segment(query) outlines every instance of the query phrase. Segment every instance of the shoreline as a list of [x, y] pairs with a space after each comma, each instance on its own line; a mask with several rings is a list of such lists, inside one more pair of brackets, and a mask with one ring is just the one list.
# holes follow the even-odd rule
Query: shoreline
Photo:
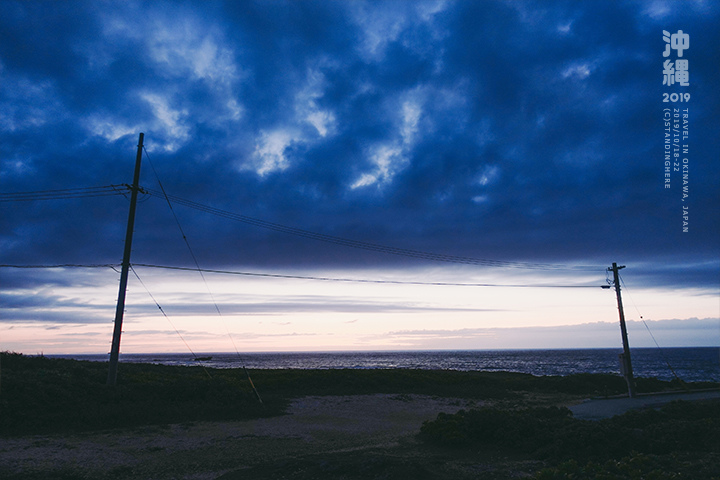
[[[176, 366], [202, 366], [214, 368], [232, 368], [245, 367], [251, 370], [284, 369], [384, 369], [388, 368], [526, 373], [538, 376], [561, 376], [584, 373], [619, 374], [618, 348], [567, 349], [437, 350], [399, 351], [281, 352], [257, 352], [241, 354], [234, 352], [199, 352], [194, 356], [187, 353], [171, 353], [125, 354], [121, 357], [121, 364], [148, 363]], [[667, 380], [675, 378], [674, 372], [686, 382], [709, 381], [720, 382], [720, 347], [679, 347], [660, 350], [656, 348], [633, 348], [633, 363], [636, 375]], [[49, 358], [71, 358], [101, 362], [107, 362], [107, 355], [53, 355]], [[211, 359], [199, 362], [194, 360], [195, 356]], [[669, 362], [674, 369], [667, 368]]]

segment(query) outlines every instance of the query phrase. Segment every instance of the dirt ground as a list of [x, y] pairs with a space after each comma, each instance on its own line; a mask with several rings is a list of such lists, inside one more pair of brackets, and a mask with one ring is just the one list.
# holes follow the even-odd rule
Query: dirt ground
[[425, 447], [416, 437], [424, 420], [434, 420], [439, 412], [451, 413], [482, 404], [471, 400], [439, 398], [417, 395], [377, 395], [305, 397], [294, 400], [285, 416], [245, 421], [192, 423], [65, 435], [33, 436], [0, 440], [0, 477], [10, 479], [63, 478], [122, 479], [184, 479], [188, 480], [290, 478], [476, 478], [479, 472], [496, 473], [498, 478], [507, 478], [508, 474], [523, 476], [516, 462], [506, 465], [513, 472], [503, 471], [505, 459], [481, 452], [442, 452]]
[[639, 394], [636, 398], [619, 397], [604, 399], [589, 399], [586, 401], [569, 407], [575, 418], [589, 420], [597, 420], [622, 414], [632, 409], [642, 409], [657, 408], [676, 400], [689, 401], [720, 399], [720, 390], [704, 390], [693, 392], [681, 392], [650, 394]]

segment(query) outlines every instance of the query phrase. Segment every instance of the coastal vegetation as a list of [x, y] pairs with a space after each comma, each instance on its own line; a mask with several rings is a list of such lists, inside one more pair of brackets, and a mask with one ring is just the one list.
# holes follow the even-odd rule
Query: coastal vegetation
[[[623, 378], [614, 375], [583, 374], [560, 377], [537, 377], [522, 373], [392, 369], [376, 370], [331, 369], [327, 370], [254, 370], [251, 376], [263, 402], [258, 401], [243, 369], [207, 369], [201, 366], [183, 367], [148, 364], [122, 364], [117, 386], [106, 386], [107, 363], [71, 360], [4, 352], [0, 357], [0, 436], [90, 430], [206, 420], [236, 420], [281, 415], [291, 398], [309, 395], [351, 395], [380, 393], [397, 394], [421, 394], [455, 398], [470, 398], [492, 400], [510, 406], [527, 403], [526, 392], [533, 392], [534, 396], [551, 395], [591, 396], [622, 394], [625, 388]], [[640, 391], [668, 390], [678, 386], [670, 382], [640, 378], [637, 383]]]
[[657, 410], [630, 411], [624, 414], [597, 421], [576, 420], [567, 408], [547, 407], [507, 410], [484, 408], [439, 415], [436, 420], [424, 423], [420, 436], [429, 443], [457, 448], [488, 448], [528, 456], [552, 465], [541, 470], [535, 477], [540, 480], [595, 478], [643, 479], [647, 478], [666, 479], [674, 478], [703, 479], [720, 478], [717, 460], [720, 455], [720, 409], [717, 402], [689, 402], [675, 401]]
[[[0, 356], [0, 437], [10, 438], [31, 435], [68, 435], [86, 432], [211, 421], [232, 421], [283, 415], [292, 399], [307, 396], [390, 394], [399, 400], [415, 394], [478, 402], [482, 406], [442, 415], [424, 424], [418, 432], [417, 448], [429, 449], [427, 457], [495, 455], [522, 466], [523, 473], [539, 480], [607, 478], [698, 479], [720, 478], [720, 409], [717, 402], [672, 403], [659, 410], [635, 411], [601, 421], [578, 420], [563, 406], [587, 397], [621, 395], [627, 390], [622, 376], [595, 374], [544, 377], [508, 372], [473, 372], [399, 369], [257, 370], [250, 372], [263, 402], [259, 402], [243, 369], [207, 369], [200, 365], [184, 367], [147, 364], [122, 364], [116, 387], [105, 386], [108, 364], [2, 352]], [[295, 459], [307, 471], [327, 465], [328, 459], [337, 459], [340, 478], [357, 478], [351, 473], [375, 466], [387, 473], [389, 467], [424, 469], [422, 462], [406, 460], [400, 446], [398, 452], [359, 464], [359, 458], [331, 453], [314, 460], [312, 456]], [[682, 384], [649, 378], [638, 378], [638, 392], [717, 387], [711, 383]], [[494, 477], [489, 473], [481, 478], [503, 478], [508, 469]]]

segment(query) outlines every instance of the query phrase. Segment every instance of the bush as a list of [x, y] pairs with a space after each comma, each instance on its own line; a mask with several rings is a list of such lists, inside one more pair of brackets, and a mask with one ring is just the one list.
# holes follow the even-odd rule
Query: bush
[[608, 460], [604, 462], [590, 462], [582, 464], [574, 460], [565, 461], [555, 466], [543, 468], [533, 476], [534, 480], [716, 480], [720, 474], [718, 467], [720, 460], [717, 455], [712, 454], [701, 456], [690, 454], [655, 455], [634, 452], [618, 460]]
[[423, 424], [420, 435], [425, 442], [449, 447], [498, 449], [514, 455], [521, 454], [543, 460], [548, 466], [535, 475], [535, 480], [671, 480], [717, 480], [720, 476], [720, 403], [716, 401], [701, 402], [673, 402], [659, 410], [631, 411], [623, 415], [595, 422], [573, 419], [567, 409], [541, 408], [512, 411], [489, 408], [438, 415], [437, 420]]
[[262, 406], [257, 401], [244, 375], [237, 370], [215, 371], [211, 379], [198, 367], [169, 367], [154, 365], [123, 364], [116, 387], [105, 386], [108, 367], [107, 363], [31, 357], [2, 352], [2, 381], [0, 393], [0, 435], [11, 435], [89, 430], [191, 421], [253, 418], [281, 413], [286, 405], [284, 400], [270, 395]]
[[433, 422], [426, 422], [421, 429], [421, 438], [432, 444], [467, 447], [480, 445], [501, 448], [514, 452], [527, 453], [537, 458], [556, 460], [596, 460], [619, 459], [628, 452], [635, 451], [643, 454], [666, 455], [677, 452], [708, 452], [720, 453], [720, 409], [717, 401], [702, 402], [674, 402], [659, 410], [633, 411], [608, 419], [595, 422], [573, 419], [568, 409], [554, 407], [528, 409], [512, 411], [489, 408], [459, 412], [453, 415], [441, 414]]

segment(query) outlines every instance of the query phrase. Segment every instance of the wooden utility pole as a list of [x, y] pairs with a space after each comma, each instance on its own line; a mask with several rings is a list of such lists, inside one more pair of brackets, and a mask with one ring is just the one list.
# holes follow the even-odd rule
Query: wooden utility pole
[[140, 132], [139, 137], [133, 181], [131, 188], [131, 198], [124, 249], [118, 297], [109, 365], [107, 384], [112, 386], [116, 384], [122, 329], [127, 284], [129, 274], [134, 224], [139, 186], [140, 171], [143, 146], [144, 134]]
[[619, 270], [625, 268], [625, 266], [618, 266], [616, 262], [607, 270], [613, 272], [613, 280], [616, 292], [620, 323], [623, 346], [623, 354], [619, 355], [623, 374], [627, 382], [629, 397], [633, 399], [636, 395], [629, 345], [623, 308], [621, 294], [621, 290], [619, 278]]

